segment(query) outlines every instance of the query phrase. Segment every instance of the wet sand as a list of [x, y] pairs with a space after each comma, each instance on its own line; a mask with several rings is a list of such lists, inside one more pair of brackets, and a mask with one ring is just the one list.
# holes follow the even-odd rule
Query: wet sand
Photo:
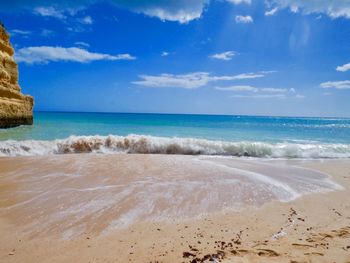
[[74, 155], [45, 157], [28, 157], [0, 158], [0, 262], [208, 262], [212, 261], [233, 262], [350, 262], [350, 160], [300, 161], [281, 161], [183, 156], [141, 155]]

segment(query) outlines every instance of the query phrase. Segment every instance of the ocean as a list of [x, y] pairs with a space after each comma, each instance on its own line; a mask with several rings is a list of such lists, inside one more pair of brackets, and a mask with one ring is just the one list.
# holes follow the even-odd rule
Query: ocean
[[24, 126], [8, 129], [0, 130], [0, 156], [27, 156], [55, 154], [93, 152], [98, 153], [151, 153], [174, 154], [239, 156], [273, 158], [350, 158], [350, 119], [344, 118], [318, 118], [250, 116], [206, 115], [111, 113], [79, 113], [57, 112], [34, 112], [34, 126]]
[[[103, 235], [117, 229], [122, 229], [140, 222], [181, 222], [185, 219], [199, 219], [205, 216], [239, 211], [246, 207], [260, 207], [272, 201], [289, 202], [307, 195], [342, 190], [343, 186], [324, 173], [307, 165], [324, 162], [325, 158], [350, 158], [350, 120], [342, 119], [196, 115], [87, 113], [70, 113], [36, 112], [34, 126], [22, 126], [0, 131], [0, 200], [5, 200], [0, 211], [0, 218], [8, 218], [31, 236], [43, 236], [57, 235], [62, 239], [68, 240], [94, 232]], [[343, 160], [329, 160], [327, 165], [332, 166]]]

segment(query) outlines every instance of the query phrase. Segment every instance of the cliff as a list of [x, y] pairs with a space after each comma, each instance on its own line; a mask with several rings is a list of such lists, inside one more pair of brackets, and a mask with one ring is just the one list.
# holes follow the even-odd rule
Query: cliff
[[25, 124], [33, 124], [33, 118], [32, 110], [33, 106], [33, 98], [30, 96], [23, 95], [18, 84], [18, 67], [13, 57], [14, 51], [9, 40], [9, 36], [4, 27], [0, 24], [0, 128], [7, 128]]

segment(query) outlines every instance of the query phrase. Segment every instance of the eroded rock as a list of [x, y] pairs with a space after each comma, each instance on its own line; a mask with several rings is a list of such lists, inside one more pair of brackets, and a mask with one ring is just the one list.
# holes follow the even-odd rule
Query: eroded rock
[[22, 94], [18, 82], [18, 67], [13, 57], [14, 51], [9, 39], [9, 36], [4, 27], [0, 24], [0, 128], [7, 128], [17, 126], [24, 124], [29, 125], [33, 124], [33, 116], [32, 111], [34, 102], [33, 97]]

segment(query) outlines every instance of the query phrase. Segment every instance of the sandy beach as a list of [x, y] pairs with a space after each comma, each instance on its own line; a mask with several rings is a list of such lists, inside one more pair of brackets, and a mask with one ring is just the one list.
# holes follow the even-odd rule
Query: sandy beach
[[350, 0], [104, 0], [48, 1], [0, 0], [0, 263], [315, 263], [350, 263]]
[[[56, 156], [0, 158], [0, 262], [243, 262], [350, 262], [350, 160], [305, 160], [281, 161], [232, 158], [216, 158], [188, 156], [142, 155], [82, 155], [77, 154]], [[290, 180], [286, 174], [295, 174], [294, 179]]]

